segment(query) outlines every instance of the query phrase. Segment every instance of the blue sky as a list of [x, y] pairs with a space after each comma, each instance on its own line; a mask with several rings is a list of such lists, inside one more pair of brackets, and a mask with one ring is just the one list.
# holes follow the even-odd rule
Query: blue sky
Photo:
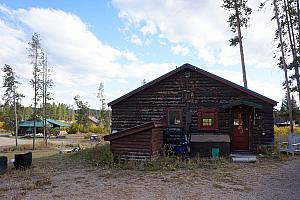
[[[234, 35], [229, 31], [227, 20], [228, 13], [221, 8], [222, 1], [198, 1], [188, 0], [184, 1], [138, 0], [116, 0], [102, 1], [58, 0], [23, 1], [0, 0], [0, 44], [0, 65], [11, 64], [20, 78], [22, 85], [19, 89], [27, 97], [22, 101], [27, 105], [31, 105], [33, 92], [30, 88], [29, 82], [32, 72], [26, 49], [31, 36], [35, 32], [40, 32], [43, 46], [49, 52], [49, 64], [52, 68], [52, 76], [55, 86], [52, 90], [55, 101], [70, 104], [74, 103], [73, 97], [78, 94], [94, 108], [99, 108], [100, 104], [96, 97], [98, 86], [101, 81], [104, 85], [106, 102], [109, 102], [122, 95], [140, 86], [143, 79], [150, 81], [184, 63], [190, 63], [241, 85], [242, 81], [239, 52], [238, 48], [229, 47], [228, 39]], [[243, 30], [244, 38], [246, 66], [249, 89], [253, 90], [280, 102], [283, 94], [281, 83], [283, 79], [283, 74], [276, 66], [275, 51], [273, 38], [275, 26], [274, 22], [270, 21], [272, 14], [272, 8], [270, 7], [258, 12], [258, 2], [251, 0], [249, 2], [254, 11], [250, 22], [251, 26], [247, 30]]]

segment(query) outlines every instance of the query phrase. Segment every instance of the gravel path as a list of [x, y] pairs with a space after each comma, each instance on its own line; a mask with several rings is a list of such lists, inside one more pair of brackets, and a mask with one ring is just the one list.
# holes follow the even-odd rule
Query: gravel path
[[[29, 176], [31, 176], [30, 183], [37, 183], [32, 186], [25, 185], [28, 178], [11, 175], [12, 178], [4, 183], [4, 179], [0, 177], [0, 198], [10, 199], [10, 198], [31, 200], [38, 199], [118, 199], [126, 200], [133, 199], [253, 199], [257, 200], [262, 199], [279, 199], [300, 200], [300, 156], [285, 161], [263, 160], [258, 163], [244, 164], [230, 164], [226, 168], [210, 169], [184, 170], [156, 172], [130, 171], [122, 170], [102, 170], [98, 168], [86, 167], [76, 167], [78, 168], [64, 166], [62, 161], [53, 168], [35, 168], [36, 171], [30, 172]], [[19, 192], [12, 189], [11, 185], [17, 186]], [[48, 162], [43, 162], [45, 166], [49, 166]]]

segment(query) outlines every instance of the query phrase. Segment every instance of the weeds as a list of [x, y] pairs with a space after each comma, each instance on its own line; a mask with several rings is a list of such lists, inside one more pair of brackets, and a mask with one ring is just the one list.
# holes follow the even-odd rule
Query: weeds
[[173, 154], [168, 156], [162, 156], [154, 158], [150, 160], [142, 161], [131, 161], [133, 160], [125, 161], [119, 160], [118, 158], [114, 157], [112, 153], [108, 144], [103, 145], [97, 145], [93, 148], [86, 149], [79, 152], [71, 156], [77, 160], [82, 160], [90, 164], [105, 168], [118, 169], [132, 170], [151, 171], [156, 171], [160, 170], [173, 171], [179, 169], [194, 169], [205, 168], [214, 169], [227, 166], [229, 162], [226, 158], [213, 159], [209, 159], [200, 157], [188, 158], [184, 158]]
[[[2, 148], [1, 152], [8, 152], [19, 151], [23, 151], [32, 150], [32, 144], [24, 144], [22, 145], [7, 147]], [[35, 148], [37, 150], [56, 149], [57, 147], [57, 145], [50, 142], [48, 142], [47, 147], [46, 147], [44, 142], [40, 141], [41, 142], [37, 142]]]

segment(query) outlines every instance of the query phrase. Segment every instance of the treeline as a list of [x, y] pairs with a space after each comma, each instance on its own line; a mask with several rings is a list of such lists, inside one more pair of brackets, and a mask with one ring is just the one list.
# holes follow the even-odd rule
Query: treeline
[[[55, 119], [56, 120], [63, 121], [67, 123], [73, 123], [77, 120], [78, 110], [74, 109], [73, 105], [70, 105], [62, 103], [47, 103], [47, 118]], [[15, 123], [13, 119], [14, 115], [14, 111], [13, 107], [7, 104], [5, 104], [0, 106], [0, 121], [3, 122], [3, 129], [13, 131], [14, 129]], [[110, 111], [104, 111], [93, 109], [88, 108], [87, 111], [87, 124], [94, 123], [88, 119], [89, 117], [93, 117], [96, 119], [106, 127], [109, 123]], [[33, 120], [34, 114], [34, 108], [30, 107], [23, 106], [17, 103], [17, 111], [18, 121]], [[43, 107], [39, 107], [41, 108], [37, 108], [37, 116], [38, 120], [42, 120]]]

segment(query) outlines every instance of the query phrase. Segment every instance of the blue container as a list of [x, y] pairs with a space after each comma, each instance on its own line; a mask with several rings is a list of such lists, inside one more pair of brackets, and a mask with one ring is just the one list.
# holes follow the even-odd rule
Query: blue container
[[212, 158], [219, 158], [220, 150], [219, 148], [212, 148]]

